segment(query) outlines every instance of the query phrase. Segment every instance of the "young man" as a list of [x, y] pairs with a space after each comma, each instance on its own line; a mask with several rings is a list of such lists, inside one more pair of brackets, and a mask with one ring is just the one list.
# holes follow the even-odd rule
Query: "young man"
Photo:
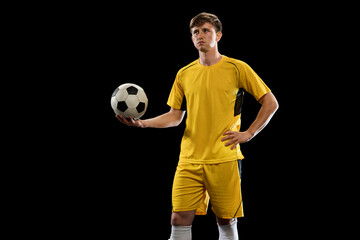
[[[141, 120], [126, 119], [117, 115], [119, 121], [129, 126], [140, 127], [166, 128], [179, 125], [187, 110], [186, 128], [182, 139], [179, 163], [174, 177], [172, 197], [173, 212], [171, 218], [172, 230], [170, 240], [186, 240], [191, 239], [191, 226], [195, 215], [206, 215], [209, 201], [217, 218], [219, 233], [219, 239], [238, 239], [237, 228], [237, 217], [243, 217], [240, 177], [242, 155], [239, 144], [247, 142], [257, 135], [268, 123], [278, 107], [278, 102], [270, 90], [253, 70], [244, 62], [220, 54], [218, 50], [218, 43], [222, 36], [222, 25], [217, 16], [207, 13], [200, 13], [191, 20], [190, 27], [193, 43], [199, 53], [199, 59], [182, 68], [178, 72], [167, 103], [171, 107], [169, 112], [151, 119]], [[240, 132], [240, 117], [242, 98], [244, 91], [254, 96], [261, 106], [256, 118], [246, 131]]]

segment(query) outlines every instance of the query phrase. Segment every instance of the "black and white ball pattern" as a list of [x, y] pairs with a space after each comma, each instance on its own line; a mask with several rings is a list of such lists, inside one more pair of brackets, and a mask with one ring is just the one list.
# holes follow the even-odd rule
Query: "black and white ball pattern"
[[111, 106], [116, 114], [124, 116], [125, 118], [129, 118], [131, 115], [134, 119], [138, 119], [144, 115], [147, 109], [148, 101], [147, 97], [144, 90], [139, 86], [135, 84], [131, 83], [125, 83], [116, 88], [113, 93], [111, 99]]

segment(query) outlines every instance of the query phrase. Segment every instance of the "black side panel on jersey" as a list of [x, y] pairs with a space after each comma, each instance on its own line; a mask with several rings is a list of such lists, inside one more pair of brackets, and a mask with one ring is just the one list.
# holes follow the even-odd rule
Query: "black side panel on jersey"
[[240, 114], [242, 110], [242, 106], [244, 97], [244, 91], [245, 93], [244, 89], [240, 88], [237, 93], [235, 105], [234, 110], [234, 116], [236, 116]]

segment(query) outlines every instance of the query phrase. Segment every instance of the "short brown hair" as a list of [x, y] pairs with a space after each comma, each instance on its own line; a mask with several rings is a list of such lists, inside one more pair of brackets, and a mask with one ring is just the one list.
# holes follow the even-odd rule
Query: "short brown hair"
[[192, 28], [197, 26], [198, 27], [202, 25], [207, 22], [211, 23], [215, 28], [216, 32], [222, 32], [222, 24], [218, 17], [216, 15], [209, 13], [204, 12], [202, 13], [201, 13], [192, 18], [190, 22], [190, 33]]

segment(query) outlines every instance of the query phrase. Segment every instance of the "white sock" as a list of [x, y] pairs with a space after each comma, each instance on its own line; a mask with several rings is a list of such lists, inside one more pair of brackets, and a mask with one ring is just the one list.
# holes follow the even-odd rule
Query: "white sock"
[[172, 225], [172, 229], [170, 239], [168, 240], [191, 240], [192, 238], [191, 231], [191, 227], [193, 226], [176, 226]]
[[234, 220], [229, 223], [231, 224], [225, 225], [221, 225], [221, 227], [218, 223], [219, 235], [219, 240], [238, 240], [239, 238], [238, 239], [237, 223], [237, 219], [235, 218]]

